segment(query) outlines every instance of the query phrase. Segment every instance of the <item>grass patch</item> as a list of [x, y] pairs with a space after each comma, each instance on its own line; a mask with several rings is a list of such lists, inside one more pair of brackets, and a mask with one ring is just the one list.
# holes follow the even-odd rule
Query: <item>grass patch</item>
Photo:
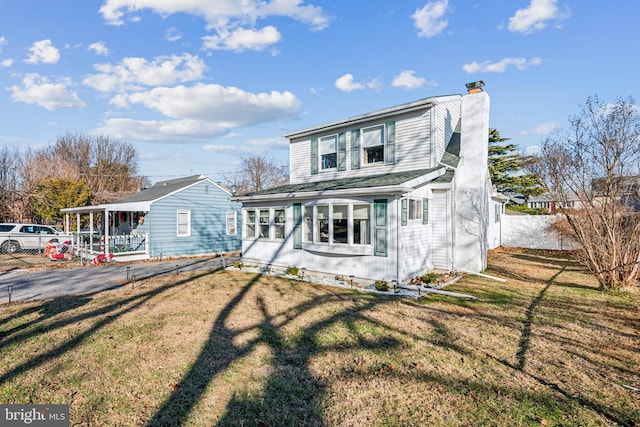
[[596, 282], [568, 257], [559, 253], [528, 251], [491, 253], [489, 273], [507, 278], [507, 284], [469, 275], [446, 289], [476, 295], [475, 301], [430, 294], [419, 303], [238, 271], [160, 277], [140, 283], [136, 289], [122, 289], [85, 297], [65, 298], [44, 302], [0, 306], [0, 401], [7, 403], [70, 403], [72, 425], [208, 426], [213, 425], [381, 425], [560, 425], [567, 426], [620, 425], [631, 426], [640, 423], [640, 395], [622, 386], [640, 387], [640, 296], [637, 289], [626, 292], [599, 292]]

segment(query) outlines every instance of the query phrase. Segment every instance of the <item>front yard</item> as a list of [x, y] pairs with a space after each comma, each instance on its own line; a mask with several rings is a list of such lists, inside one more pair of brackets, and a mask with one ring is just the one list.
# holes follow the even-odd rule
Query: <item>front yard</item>
[[563, 254], [522, 250], [491, 253], [489, 274], [507, 278], [505, 283], [468, 275], [446, 290], [475, 295], [475, 300], [432, 295], [419, 301], [386, 297], [238, 271], [224, 271], [194, 275], [166, 275], [98, 295], [0, 306], [0, 403], [70, 403], [71, 425], [113, 426], [308, 425], [447, 425], [561, 425], [565, 426], [618, 425], [632, 426], [640, 424], [640, 295], [637, 289], [626, 293], [598, 292], [596, 282]]

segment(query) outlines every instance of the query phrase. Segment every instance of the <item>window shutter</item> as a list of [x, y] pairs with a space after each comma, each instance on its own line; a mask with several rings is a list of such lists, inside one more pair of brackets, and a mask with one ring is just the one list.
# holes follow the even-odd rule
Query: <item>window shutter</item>
[[311, 164], [311, 175], [318, 174], [318, 139], [316, 138], [312, 138], [311, 141], [311, 156], [310, 160]]
[[386, 125], [385, 157], [385, 164], [395, 164], [395, 122], [387, 122]]
[[355, 170], [360, 168], [360, 129], [356, 129], [351, 131], [351, 168]]
[[346, 171], [346, 133], [342, 132], [338, 134], [338, 138], [337, 142], [338, 146], [337, 155], [337, 165], [338, 171]]
[[422, 210], [423, 208], [422, 217], [422, 223], [424, 224], [428, 224], [429, 220], [429, 199], [425, 198], [423, 200]]
[[406, 198], [401, 200], [401, 225], [405, 226], [406, 225], [408, 224], [408, 198], [407, 200]]
[[374, 255], [385, 257], [387, 256], [387, 200], [383, 199], [384, 200], [374, 200], [374, 214], [375, 228]]
[[293, 232], [293, 249], [302, 249], [302, 210], [301, 203], [294, 203], [293, 206], [294, 227]]

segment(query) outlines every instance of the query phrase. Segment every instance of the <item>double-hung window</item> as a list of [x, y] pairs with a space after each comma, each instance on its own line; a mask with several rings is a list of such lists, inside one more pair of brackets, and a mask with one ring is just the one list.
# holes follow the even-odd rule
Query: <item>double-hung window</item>
[[304, 209], [304, 223], [303, 240], [306, 242], [313, 242], [313, 229], [314, 231], [313, 222], [313, 206], [306, 206]]
[[270, 239], [269, 228], [269, 209], [260, 209], [259, 212], [259, 233], [260, 231], [259, 237], [261, 238]]
[[354, 205], [353, 210], [353, 244], [358, 245], [367, 245], [371, 243], [370, 238], [370, 205], [364, 204], [362, 205]]
[[316, 224], [317, 224], [316, 228], [318, 233], [318, 237], [317, 238], [319, 242], [325, 243], [329, 242], [329, 206], [318, 206], [317, 209]]
[[191, 235], [190, 212], [189, 210], [177, 210], [177, 237], [187, 237]]
[[422, 200], [420, 199], [409, 199], [409, 220], [422, 220]]
[[329, 169], [337, 167], [337, 135], [330, 136], [324, 137], [320, 139], [319, 148], [321, 167], [322, 170]]
[[383, 125], [362, 129], [362, 147], [364, 164], [367, 164], [384, 162], [384, 126]]
[[236, 211], [227, 211], [226, 214], [226, 235], [236, 235], [237, 233], [236, 229], [237, 219], [237, 215]]
[[333, 205], [333, 216], [332, 220], [333, 224], [333, 242], [347, 244], [348, 242], [348, 205]]
[[245, 231], [245, 238], [255, 238], [256, 234], [256, 214], [255, 210], [246, 210]]
[[274, 209], [274, 239], [284, 239], [285, 235], [285, 209]]

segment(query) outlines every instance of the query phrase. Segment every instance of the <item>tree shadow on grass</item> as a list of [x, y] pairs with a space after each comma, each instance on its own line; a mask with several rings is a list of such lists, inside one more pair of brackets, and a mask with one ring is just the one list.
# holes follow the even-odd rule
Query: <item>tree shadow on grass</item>
[[[28, 360], [12, 368], [0, 375], [0, 385], [10, 381], [20, 375], [68, 352], [79, 346], [82, 342], [97, 332], [126, 314], [145, 304], [146, 302], [170, 289], [183, 285], [203, 276], [209, 275], [211, 272], [205, 272], [138, 294], [123, 299], [119, 299], [111, 304], [86, 312], [63, 318], [46, 325], [46, 331], [49, 332], [87, 320], [100, 318], [91, 327], [60, 344], [42, 353], [35, 355]], [[78, 309], [92, 300], [87, 294], [79, 297], [67, 297], [53, 300], [42, 305], [36, 310], [26, 309], [16, 314], [22, 316], [39, 310], [42, 314], [39, 318], [27, 323], [25, 327], [20, 327], [6, 332], [5, 336], [0, 339], [0, 343], [3, 347], [21, 343], [39, 335], [43, 332], [43, 327], [37, 326], [46, 320], [70, 310]], [[25, 329], [31, 327], [30, 331]]]

